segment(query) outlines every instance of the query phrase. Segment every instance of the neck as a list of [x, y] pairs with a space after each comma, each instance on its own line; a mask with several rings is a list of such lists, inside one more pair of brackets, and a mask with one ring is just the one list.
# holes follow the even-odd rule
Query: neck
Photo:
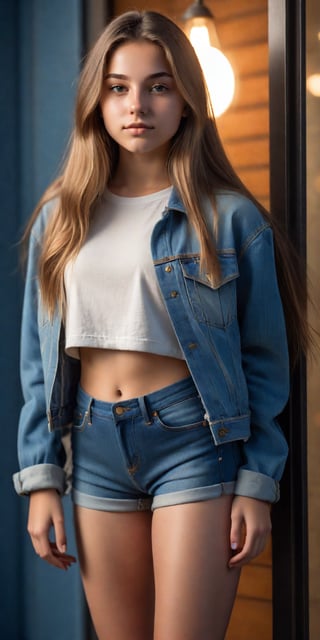
[[115, 174], [108, 185], [111, 192], [117, 195], [128, 196], [133, 196], [146, 195], [166, 188], [170, 186], [170, 182], [164, 160], [158, 158], [150, 158], [147, 153], [142, 155], [130, 154], [121, 154]]

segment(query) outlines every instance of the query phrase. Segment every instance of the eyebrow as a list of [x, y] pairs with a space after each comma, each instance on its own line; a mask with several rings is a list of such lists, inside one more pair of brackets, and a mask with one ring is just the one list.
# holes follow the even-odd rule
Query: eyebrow
[[[173, 78], [173, 75], [165, 71], [159, 71], [148, 76], [146, 79], [154, 79], [162, 77], [166, 77]], [[128, 76], [124, 74], [112, 73], [107, 73], [105, 77], [106, 79], [113, 78], [121, 80], [128, 80], [129, 78]]]

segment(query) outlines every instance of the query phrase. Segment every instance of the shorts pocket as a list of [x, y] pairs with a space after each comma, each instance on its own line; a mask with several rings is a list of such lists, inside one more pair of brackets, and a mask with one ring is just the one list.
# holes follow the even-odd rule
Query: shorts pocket
[[199, 396], [193, 394], [193, 396], [171, 404], [152, 413], [154, 422], [162, 428], [169, 431], [187, 431], [209, 425], [208, 424], [204, 417], [205, 411]]
[[89, 423], [89, 411], [79, 410], [81, 409], [76, 408], [75, 412], [74, 412], [72, 428], [74, 432], [82, 432], [85, 430]]

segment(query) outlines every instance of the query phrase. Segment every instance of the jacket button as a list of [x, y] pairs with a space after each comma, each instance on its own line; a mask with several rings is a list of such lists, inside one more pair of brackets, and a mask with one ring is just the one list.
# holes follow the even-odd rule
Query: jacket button
[[188, 348], [191, 349], [196, 349], [198, 346], [198, 344], [194, 342], [192, 342], [188, 344]]
[[170, 293], [170, 297], [172, 298], [176, 298], [178, 296], [178, 292], [176, 291], [171, 291]]
[[218, 429], [218, 436], [220, 437], [224, 437], [228, 434], [229, 430], [229, 429], [225, 427], [222, 427]]
[[165, 268], [165, 272], [170, 273], [172, 271], [172, 267], [169, 265], [168, 264]]

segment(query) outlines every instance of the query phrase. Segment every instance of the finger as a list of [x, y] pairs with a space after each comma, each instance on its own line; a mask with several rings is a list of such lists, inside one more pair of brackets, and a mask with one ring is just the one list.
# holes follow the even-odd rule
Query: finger
[[267, 543], [268, 537], [262, 536], [255, 537], [251, 539], [249, 536], [240, 552], [235, 554], [229, 561], [229, 567], [239, 567], [243, 566], [262, 553]]
[[66, 571], [69, 567], [70, 566], [61, 559], [57, 558], [53, 555], [48, 555], [47, 557], [43, 558], [42, 559], [52, 566], [57, 567], [55, 568], [61, 569]]
[[62, 554], [56, 549], [51, 546], [55, 543], [50, 543], [50, 551], [43, 559], [47, 561], [50, 564], [58, 568], [66, 570], [71, 566], [74, 560], [70, 557], [66, 555]]
[[56, 557], [52, 551], [48, 538], [45, 539], [37, 537], [33, 537], [32, 540], [34, 548], [37, 554], [41, 559], [58, 568], [62, 569], [66, 569], [70, 565], [70, 561], [64, 562], [60, 557]]
[[240, 550], [243, 546], [243, 522], [242, 518], [238, 517], [233, 517], [231, 522], [230, 539], [230, 547], [233, 552]]
[[35, 528], [31, 530], [29, 528], [29, 532], [33, 546], [36, 552], [41, 558], [45, 558], [50, 553], [50, 549], [48, 537], [48, 531], [47, 526], [45, 529], [41, 529]]
[[[64, 560], [63, 562], [61, 554], [58, 558], [53, 552], [53, 549], [49, 540], [47, 531], [42, 531], [44, 532], [39, 532], [30, 534], [34, 549], [39, 557], [47, 562], [52, 565], [64, 569], [70, 565], [70, 561], [67, 557], [65, 562]], [[56, 545], [53, 546], [56, 548]]]
[[66, 532], [65, 531], [63, 512], [59, 510], [57, 514], [53, 518], [53, 525], [55, 533], [55, 539], [56, 545], [59, 551], [63, 554], [66, 552], [67, 546]]
[[65, 553], [61, 553], [54, 542], [50, 542], [50, 546], [52, 554], [56, 557], [58, 557], [62, 559], [62, 560], [71, 564], [71, 563], [75, 563], [77, 561], [75, 557], [75, 556], [70, 555]]

